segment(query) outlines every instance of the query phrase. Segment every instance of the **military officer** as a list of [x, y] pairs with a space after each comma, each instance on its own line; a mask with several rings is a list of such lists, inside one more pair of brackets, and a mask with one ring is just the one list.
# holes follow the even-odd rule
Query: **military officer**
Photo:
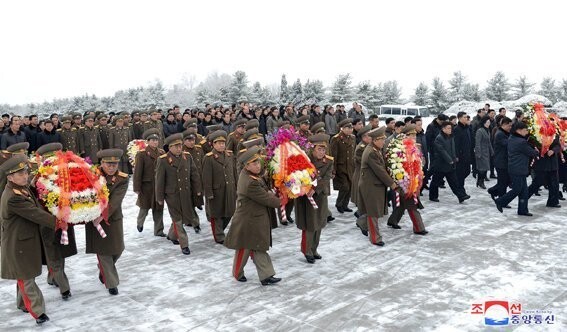
[[110, 131], [110, 138], [109, 140], [110, 148], [121, 149], [123, 152], [119, 165], [119, 170], [128, 174], [132, 173], [130, 164], [128, 159], [127, 152], [128, 143], [133, 139], [131, 135], [130, 129], [124, 125], [123, 115], [119, 115], [115, 117], [115, 126]]
[[397, 185], [387, 172], [386, 165], [381, 151], [385, 142], [386, 136], [386, 128], [385, 126], [368, 131], [368, 135], [372, 138], [372, 143], [366, 146], [362, 156], [361, 163], [360, 177], [358, 184], [359, 191], [357, 199], [361, 216], [357, 219], [357, 225], [365, 236], [370, 233], [369, 239], [372, 244], [380, 246], [384, 245], [379, 231], [378, 220], [387, 214], [387, 202], [386, 190], [388, 186], [393, 190], [397, 188]]
[[325, 123], [323, 122], [319, 122], [315, 124], [311, 127], [311, 131], [314, 135], [315, 134], [325, 133]]
[[155, 109], [151, 111], [150, 119], [148, 123], [144, 123], [142, 127], [144, 131], [151, 128], [157, 128], [159, 131], [160, 142], [160, 146], [162, 146], [164, 141], [163, 124], [161, 120], [161, 112]]
[[108, 117], [106, 114], [102, 113], [97, 116], [98, 125], [95, 125], [95, 128], [99, 130], [99, 134], [101, 138], [102, 145], [102, 149], [109, 149], [110, 147], [110, 134], [112, 126], [111, 127], [108, 123]]
[[146, 111], [141, 111], [140, 114], [140, 118], [138, 121], [134, 121], [134, 122], [131, 128], [133, 138], [136, 139], [143, 139], [143, 133], [146, 131], [143, 131], [143, 125], [149, 121], [148, 118], [148, 112]]
[[[102, 175], [106, 178], [107, 186], [110, 194], [108, 208], [108, 220], [104, 221], [101, 216], [96, 220], [85, 225], [86, 245], [86, 253], [96, 254], [98, 259], [99, 277], [100, 282], [103, 283], [108, 290], [109, 294], [114, 295], [118, 294], [119, 277], [116, 267], [116, 263], [124, 250], [124, 241], [123, 222], [122, 203], [128, 188], [129, 178], [127, 174], [118, 170], [118, 165], [122, 157], [123, 151], [119, 149], [106, 149], [98, 152], [97, 156], [100, 161], [100, 167]], [[95, 226], [99, 222], [107, 236], [104, 238], [101, 237]]]
[[240, 282], [248, 281], [244, 274], [244, 267], [248, 261], [248, 257], [252, 255], [262, 285], [268, 285], [278, 283], [282, 278], [276, 278], [270, 256], [267, 252], [272, 244], [270, 211], [279, 206], [280, 202], [279, 198], [270, 191], [266, 183], [260, 175], [262, 168], [261, 162], [260, 147], [253, 147], [239, 155], [238, 160], [246, 166], [240, 174], [238, 184], [237, 207], [234, 213], [232, 224], [226, 237], [225, 246], [236, 251], [233, 263], [233, 277]]
[[303, 115], [305, 116], [298, 117], [296, 123], [299, 127], [298, 131], [297, 129], [297, 134], [305, 138], [307, 138], [312, 135], [311, 131], [309, 130], [310, 124], [309, 119], [309, 115]]
[[70, 151], [78, 155], [79, 153], [78, 131], [76, 127], [71, 127], [71, 117], [65, 115], [62, 119], [62, 128], [56, 130], [60, 135], [61, 143], [64, 151]]
[[72, 114], [72, 121], [73, 119], [72, 127], [75, 127], [78, 131], [82, 126], [81, 127], [82, 121], [82, 117], [80, 113], [75, 113], [77, 112], [73, 113]]
[[263, 138], [259, 132], [257, 128], [252, 128], [248, 130], [243, 134], [242, 139], [237, 145], [237, 151], [234, 152], [237, 154], [246, 147], [243, 144], [243, 142], [260, 138], [263, 140]]
[[212, 143], [209, 139], [210, 135], [212, 135], [214, 132], [222, 129], [222, 125], [221, 125], [215, 124], [217, 125], [210, 125], [206, 127], [207, 132], [207, 136], [206, 137], [205, 142], [202, 146], [204, 152], [207, 153], [211, 152], [213, 149]]
[[89, 157], [93, 164], [98, 164], [97, 152], [102, 149], [102, 143], [101, 138], [99, 134], [99, 130], [94, 127], [94, 116], [87, 116], [85, 119], [85, 126], [78, 130], [79, 132], [79, 146], [80, 156], [84, 158]]
[[206, 138], [201, 135], [197, 132], [198, 126], [198, 119], [196, 118], [189, 118], [183, 125], [185, 129], [189, 129], [193, 128], [195, 130], [196, 134], [196, 143], [204, 147], [207, 142]]
[[[356, 146], [354, 154], [354, 171], [352, 179], [351, 190], [351, 202], [358, 206], [357, 200], [358, 194], [358, 182], [360, 174], [361, 159], [363, 152], [367, 145], [371, 143], [371, 137], [367, 134], [373, 127], [369, 124], [362, 128], [357, 134], [360, 138], [361, 142]], [[358, 210], [354, 214], [357, 219], [360, 215]]]
[[[314, 145], [313, 149], [308, 153], [311, 161], [317, 169], [317, 186], [311, 190], [308, 194], [295, 199], [295, 213], [298, 228], [302, 230], [301, 250], [304, 255], [308, 263], [313, 264], [315, 260], [322, 258], [317, 251], [321, 234], [321, 230], [326, 226], [328, 214], [328, 197], [330, 194], [330, 182], [332, 177], [333, 163], [333, 157], [326, 155], [330, 136], [325, 134], [317, 134], [309, 137], [309, 141]], [[311, 196], [315, 201], [318, 207], [317, 210], [312, 206], [307, 196]]]
[[34, 279], [41, 274], [42, 266], [42, 246], [40, 230], [40, 226], [48, 227], [54, 232], [56, 218], [44, 210], [33, 194], [31, 194], [28, 185], [29, 177], [27, 165], [29, 160], [25, 154], [18, 154], [9, 159], [0, 166], [0, 175], [7, 177], [8, 182], [0, 200], [0, 207], [2, 223], [1, 231], [3, 240], [1, 244], [1, 279], [17, 280], [17, 307], [25, 312], [29, 312], [39, 325], [49, 320], [45, 312], [45, 305], [42, 293]]
[[[201, 177], [204, 154], [201, 144], [196, 144], [197, 134], [196, 128], [192, 127], [183, 132], [183, 151], [189, 153], [193, 159], [200, 177]], [[191, 225], [196, 233], [200, 233], [201, 230], [199, 217], [193, 207], [193, 213], [192, 217], [189, 221], [189, 225]], [[199, 196], [199, 201], [194, 205], [199, 206], [203, 206], [203, 201], [202, 196]]]
[[[68, 225], [67, 230], [69, 243], [66, 245], [61, 245], [61, 230], [54, 232], [51, 227], [40, 226], [43, 249], [46, 257], [46, 264], [48, 269], [47, 280], [48, 284], [58, 287], [63, 300], [68, 300], [71, 296], [69, 281], [65, 271], [65, 258], [70, 257], [77, 254], [77, 250], [74, 229], [73, 225]], [[62, 143], [50, 143], [40, 147], [36, 152], [40, 157], [38, 161], [40, 164], [47, 158], [54, 156], [57, 152], [62, 150]], [[31, 185], [35, 185], [34, 180]]]
[[350, 200], [352, 181], [352, 176], [354, 172], [354, 162], [355, 138], [353, 134], [352, 119], [348, 118], [343, 120], [338, 124], [340, 128], [340, 132], [331, 139], [331, 154], [334, 158], [334, 170], [333, 189], [339, 191], [335, 205], [338, 213], [353, 212], [348, 206]]
[[202, 192], [201, 180], [195, 164], [190, 154], [182, 151], [183, 136], [180, 132], [166, 137], [165, 144], [169, 149], [168, 153], [161, 155], [157, 161], [156, 186], [156, 199], [160, 205], [167, 203], [172, 222], [168, 235], [168, 240], [180, 245], [183, 254], [189, 255], [190, 253], [187, 234], [182, 224], [189, 224], [194, 212], [193, 205], [198, 202]]
[[209, 140], [212, 144], [213, 150], [205, 155], [203, 166], [203, 172], [202, 176], [206, 201], [207, 211], [210, 218], [211, 225], [215, 242], [222, 244], [225, 237], [224, 230], [228, 225], [235, 210], [236, 194], [236, 174], [235, 165], [232, 152], [226, 150], [225, 146], [227, 135], [226, 131], [219, 130], [209, 135]]
[[143, 137], [147, 142], [147, 147], [139, 151], [135, 158], [135, 165], [133, 177], [133, 190], [138, 196], [136, 204], [140, 208], [137, 219], [137, 230], [142, 233], [144, 223], [150, 209], [152, 210], [152, 215], [154, 223], [154, 236], [165, 237], [164, 231], [163, 214], [163, 206], [157, 203], [155, 195], [155, 180], [157, 159], [166, 152], [158, 147], [159, 141], [159, 132], [155, 127], [144, 132]]
[[233, 126], [234, 130], [228, 136], [228, 141], [226, 147], [227, 150], [231, 150], [232, 151], [236, 154], [238, 150], [238, 144], [243, 140], [243, 136], [246, 130], [246, 128], [245, 130], [247, 120], [243, 118], [236, 120], [233, 124]]
[[[415, 198], [411, 197], [407, 198], [401, 190], [398, 190], [400, 197], [400, 202], [399, 206], [394, 206], [392, 213], [388, 219], [387, 225], [395, 229], [401, 229], [399, 223], [406, 209], [407, 210], [413, 225], [413, 233], [420, 235], [425, 235], [429, 233], [426, 230], [420, 213], [418, 209], [422, 209], [423, 206], [419, 200], [419, 196]], [[417, 133], [415, 124], [407, 124], [401, 132], [403, 135], [402, 139], [406, 138], [412, 139], [415, 141]]]

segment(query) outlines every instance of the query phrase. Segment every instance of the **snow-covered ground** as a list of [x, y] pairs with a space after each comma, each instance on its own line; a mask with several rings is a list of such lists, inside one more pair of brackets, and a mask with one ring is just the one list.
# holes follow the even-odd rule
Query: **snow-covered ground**
[[[66, 269], [74, 296], [67, 302], [61, 300], [58, 289], [46, 284], [45, 273], [36, 279], [45, 297], [50, 322], [41, 327], [41, 331], [174, 331], [350, 331], [354, 330], [391, 331], [474, 331], [486, 329], [479, 316], [471, 314], [471, 305], [486, 297], [520, 301], [525, 309], [552, 310], [556, 318], [555, 325], [523, 325], [515, 331], [550, 330], [566, 330], [561, 321], [567, 316], [567, 269], [565, 265], [567, 248], [566, 210], [545, 208], [545, 195], [530, 199], [530, 210], [535, 216], [531, 218], [518, 217], [513, 209], [498, 213], [488, 195], [474, 186], [471, 177], [466, 189], [474, 198], [460, 205], [448, 189], [440, 191], [440, 203], [429, 202], [425, 195], [423, 215], [429, 234], [423, 237], [413, 234], [407, 214], [403, 219], [402, 230], [387, 229], [385, 218], [380, 224], [386, 246], [372, 246], [355, 226], [352, 213], [338, 214], [334, 208], [335, 191], [329, 202], [336, 219], [323, 230], [319, 252], [324, 258], [313, 265], [307, 264], [299, 249], [301, 232], [293, 225], [273, 230], [273, 248], [270, 252], [278, 277], [284, 278], [280, 284], [266, 287], [260, 285], [253, 262], [249, 262], [245, 270], [249, 282], [239, 283], [231, 277], [233, 251], [213, 242], [210, 228], [201, 214], [203, 232], [198, 235], [189, 229], [191, 256], [182, 255], [179, 247], [164, 239], [152, 236], [152, 222], [149, 216], [143, 233], [138, 233], [135, 226], [137, 211], [134, 194], [130, 189], [124, 202], [126, 249], [117, 265], [121, 281], [118, 296], [110, 296], [98, 280], [95, 256], [84, 254], [84, 227], [78, 227], [79, 254], [67, 260]], [[15, 309], [15, 281], [1, 280], [0, 285], [0, 331], [38, 330], [31, 316]], [[170, 220], [166, 212], [167, 227]]]

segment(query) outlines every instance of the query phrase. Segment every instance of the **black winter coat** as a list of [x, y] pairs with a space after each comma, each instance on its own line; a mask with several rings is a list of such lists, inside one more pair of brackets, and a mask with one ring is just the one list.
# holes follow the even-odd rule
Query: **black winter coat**
[[472, 136], [472, 131], [470, 127], [459, 122], [457, 126], [454, 129], [453, 135], [455, 143], [456, 151], [456, 155], [459, 159], [459, 163], [472, 164], [473, 144], [474, 140]]
[[432, 165], [433, 170], [438, 172], [447, 173], [451, 172], [455, 167], [456, 157], [454, 137], [448, 136], [441, 132], [435, 139], [434, 143], [435, 155], [433, 160]]
[[494, 167], [498, 169], [506, 169], [508, 166], [508, 146], [509, 138], [510, 134], [501, 129], [498, 129], [494, 137], [494, 143], [493, 141], [494, 149]]
[[510, 136], [508, 143], [508, 171], [510, 175], [525, 176], [529, 175], [529, 168], [530, 158], [535, 158], [538, 154], [537, 150], [532, 147], [528, 142], [526, 138], [515, 133]]

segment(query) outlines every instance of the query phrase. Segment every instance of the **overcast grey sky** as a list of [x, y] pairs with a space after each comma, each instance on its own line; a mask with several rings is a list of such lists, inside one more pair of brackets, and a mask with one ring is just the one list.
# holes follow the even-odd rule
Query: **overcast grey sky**
[[320, 79], [329, 85], [338, 74], [350, 72], [356, 81], [369, 80], [373, 82], [398, 79], [407, 97], [421, 80], [430, 83], [434, 75], [448, 80], [454, 71], [461, 70], [472, 81], [482, 85], [498, 70], [503, 70], [512, 80], [523, 74], [538, 84], [542, 77], [567, 78], [565, 24], [567, 8], [563, 1], [369, 1], [144, 1], [100, 1], [3, 1], [0, 5], [0, 103], [22, 103], [37, 102], [87, 93], [102, 96], [113, 94], [117, 90], [147, 84], [157, 78], [167, 86], [177, 83], [185, 75], [194, 75], [199, 81], [214, 71], [232, 73], [237, 70], [246, 70], [250, 80], [266, 84], [279, 82], [282, 73], [287, 73], [289, 83], [297, 79]]

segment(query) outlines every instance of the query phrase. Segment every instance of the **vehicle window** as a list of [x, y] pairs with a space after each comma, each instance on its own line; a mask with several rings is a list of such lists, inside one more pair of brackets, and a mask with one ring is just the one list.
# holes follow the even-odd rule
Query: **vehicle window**
[[392, 109], [388, 107], [382, 107], [381, 110], [381, 114], [392, 114]]
[[418, 115], [418, 113], [417, 109], [409, 108], [408, 110], [407, 108], [407, 113], [406, 115], [410, 116], [414, 116]]
[[401, 108], [392, 108], [392, 113], [390, 114], [395, 115], [401, 115]]

